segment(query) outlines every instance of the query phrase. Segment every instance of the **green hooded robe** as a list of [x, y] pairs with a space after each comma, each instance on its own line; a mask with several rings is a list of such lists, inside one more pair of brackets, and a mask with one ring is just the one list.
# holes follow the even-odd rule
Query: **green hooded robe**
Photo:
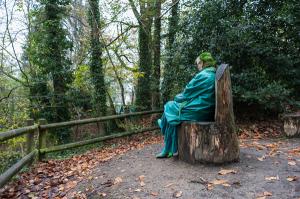
[[164, 108], [164, 112], [161, 119], [158, 120], [158, 123], [164, 136], [164, 147], [161, 154], [167, 154], [171, 153], [173, 154], [177, 152], [177, 126], [183, 121], [214, 121], [215, 101], [215, 67], [206, 67], [197, 73], [193, 79], [188, 83], [183, 92], [175, 96], [174, 101], [170, 101], [165, 104]]

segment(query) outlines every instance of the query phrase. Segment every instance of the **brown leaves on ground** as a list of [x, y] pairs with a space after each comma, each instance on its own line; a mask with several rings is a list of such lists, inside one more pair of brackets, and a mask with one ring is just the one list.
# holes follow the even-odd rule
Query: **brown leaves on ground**
[[144, 175], [140, 175], [142, 176], [138, 176], [140, 177], [138, 178], [140, 182], [140, 186], [142, 187], [145, 186], [145, 181], [144, 183], [145, 176]]
[[159, 195], [158, 192], [150, 192], [152, 193], [150, 195], [154, 196], [158, 196]]
[[272, 196], [272, 193], [266, 191], [261, 194], [259, 194], [259, 196], [255, 199], [265, 199], [269, 196]]
[[215, 185], [221, 185], [225, 187], [229, 187], [231, 186], [228, 181], [229, 180], [219, 179], [215, 179], [215, 180], [208, 182], [207, 186], [207, 190], [211, 190], [213, 189]]
[[176, 198], [178, 198], [182, 196], [183, 192], [181, 191], [177, 191], [173, 193], [173, 197]]
[[300, 147], [295, 148], [290, 150], [289, 149], [287, 153], [290, 155], [296, 156], [300, 156]]
[[[163, 138], [158, 134], [146, 132], [146, 133], [134, 135], [130, 137], [119, 138], [105, 142], [106, 143], [104, 147], [100, 149], [91, 151], [82, 155], [77, 155], [71, 158], [63, 160], [50, 160], [38, 163], [29, 172], [23, 173], [19, 176], [19, 179], [0, 189], [0, 198], [28, 198], [30, 193], [31, 198], [37, 197], [38, 198], [65, 198], [66, 193], [76, 186], [78, 182], [84, 179], [89, 179], [91, 176], [91, 170], [98, 164], [109, 160], [113, 157], [124, 153], [132, 149], [141, 148], [148, 144], [161, 143]], [[106, 182], [110, 186], [121, 183], [123, 178], [118, 177], [114, 181]], [[79, 198], [85, 198], [82, 194], [76, 192], [73, 196]], [[112, 147], [113, 143], [117, 147]]]
[[271, 182], [278, 180], [279, 180], [279, 176], [278, 175], [276, 176], [265, 177], [265, 180], [269, 181], [273, 181]]
[[230, 174], [235, 174], [238, 172], [236, 170], [230, 169], [222, 169], [217, 173], [220, 175], [224, 175], [229, 174], [232, 173]]
[[120, 182], [124, 182], [123, 181], [121, 177], [116, 177], [113, 184], [116, 185], [122, 183]]
[[296, 162], [294, 161], [288, 161], [288, 165], [293, 166], [297, 165], [296, 164]]
[[262, 121], [264, 122], [259, 122], [255, 124], [252, 123], [248, 123], [238, 124], [238, 126], [240, 130], [240, 139], [256, 139], [271, 138], [275, 138], [282, 137], [283, 135], [281, 122], [277, 121]]
[[288, 176], [287, 179], [287, 181], [291, 182], [296, 181], [300, 178], [296, 176]]

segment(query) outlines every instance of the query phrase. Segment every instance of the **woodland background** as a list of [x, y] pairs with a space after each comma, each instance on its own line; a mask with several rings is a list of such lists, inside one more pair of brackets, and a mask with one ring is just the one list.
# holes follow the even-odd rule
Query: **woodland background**
[[[228, 63], [231, 67], [234, 104], [237, 120], [276, 118], [282, 113], [293, 111], [299, 107], [300, 87], [300, 2], [295, 0], [138, 0], [32, 0], [0, 0], [0, 131], [16, 128], [24, 125], [26, 119], [32, 118], [36, 121], [40, 118], [45, 118], [49, 123], [162, 108], [164, 103], [180, 92], [197, 71], [193, 61], [203, 51], [210, 51], [219, 63]], [[101, 124], [96, 127], [88, 126], [83, 129], [60, 129], [51, 139], [55, 143], [65, 143], [85, 136], [89, 136], [100, 129], [106, 134], [135, 125], [130, 121], [121, 121]], [[10, 149], [0, 154], [2, 160], [13, 162], [21, 156], [24, 138], [18, 138], [0, 147]]]

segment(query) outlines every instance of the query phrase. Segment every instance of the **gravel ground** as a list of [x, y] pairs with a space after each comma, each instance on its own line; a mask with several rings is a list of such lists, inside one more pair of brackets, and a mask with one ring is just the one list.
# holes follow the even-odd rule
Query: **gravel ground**
[[[265, 198], [276, 198], [280, 199], [293, 198], [300, 198], [300, 179], [292, 182], [287, 181], [287, 176], [300, 176], [300, 157], [286, 154], [288, 150], [300, 147], [300, 139], [290, 139], [288, 140], [259, 140], [257, 141], [249, 140], [243, 143], [246, 147], [241, 148], [240, 161], [236, 163], [218, 166], [197, 164], [193, 165], [180, 161], [176, 157], [167, 159], [156, 159], [155, 154], [159, 152], [162, 147], [160, 144], [149, 145], [140, 150], [134, 150], [122, 155], [116, 157], [107, 162], [99, 164], [95, 169], [89, 179], [81, 181], [73, 190], [69, 192], [69, 197], [76, 192], [84, 195], [88, 198], [102, 198], [123, 199], [130, 198], [134, 199], [151, 198], [159, 198], [164, 199], [175, 198], [176, 192], [178, 193], [178, 198], [187, 199], [210, 198], [243, 198], [257, 198], [265, 192], [269, 192], [273, 196], [265, 196]], [[263, 161], [257, 159], [271, 151], [267, 148], [260, 150], [254, 147], [246, 146], [254, 142], [263, 145], [279, 143], [276, 156], [272, 157], [267, 156]], [[227, 179], [230, 186], [216, 185], [210, 190], [207, 189], [207, 183], [217, 179]], [[232, 169], [236, 171], [236, 174], [219, 175], [218, 172], [222, 169]], [[267, 181], [264, 177], [278, 176], [279, 180]], [[144, 175], [144, 186], [141, 186], [141, 182], [138, 177]], [[293, 161], [297, 165], [289, 165], [287, 161]]]

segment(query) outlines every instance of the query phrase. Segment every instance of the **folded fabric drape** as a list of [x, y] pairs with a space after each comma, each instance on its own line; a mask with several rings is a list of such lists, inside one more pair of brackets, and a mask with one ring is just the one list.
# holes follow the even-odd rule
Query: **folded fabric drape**
[[161, 131], [164, 137], [164, 147], [159, 156], [163, 156], [170, 153], [173, 154], [177, 152], [177, 148], [178, 143], [177, 138], [177, 126], [183, 121], [214, 121], [215, 99], [215, 67], [206, 67], [196, 74], [194, 78], [188, 83], [183, 92], [175, 96], [174, 101], [170, 101], [165, 104], [164, 108], [164, 112], [161, 119], [158, 120], [158, 123], [161, 129]]

